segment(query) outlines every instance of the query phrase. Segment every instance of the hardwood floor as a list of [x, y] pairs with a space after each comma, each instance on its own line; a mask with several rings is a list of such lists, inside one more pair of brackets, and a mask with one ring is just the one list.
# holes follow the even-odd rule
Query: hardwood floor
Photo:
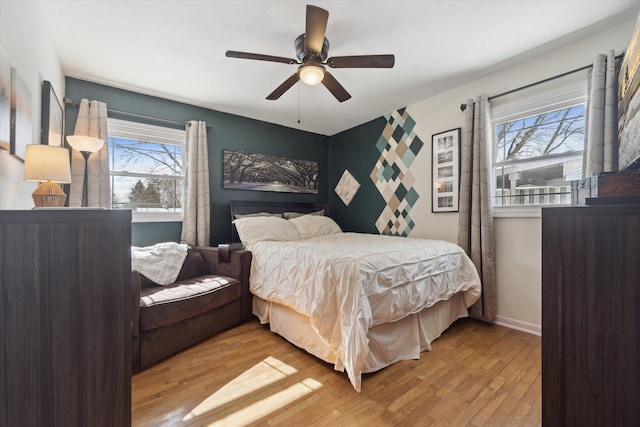
[[132, 417], [134, 426], [241, 426], [245, 425], [268, 426], [390, 426], [394, 425], [447, 426], [541, 426], [541, 337], [501, 327], [466, 319], [456, 321], [432, 346], [432, 351], [422, 353], [420, 360], [401, 361], [378, 372], [363, 376], [361, 394], [354, 390], [345, 374], [333, 370], [332, 366], [295, 347], [254, 320], [216, 336], [134, 376], [132, 382]]

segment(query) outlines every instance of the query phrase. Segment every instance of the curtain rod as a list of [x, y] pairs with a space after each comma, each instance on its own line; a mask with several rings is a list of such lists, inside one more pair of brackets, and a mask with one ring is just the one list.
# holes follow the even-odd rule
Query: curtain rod
[[[589, 69], [594, 66], [591, 64], [585, 66], [568, 71], [554, 76], [519, 87], [508, 91], [497, 94], [488, 98], [490, 101], [497, 98], [511, 94], [515, 92], [530, 88], [565, 76]], [[624, 53], [619, 55], [615, 56], [615, 60], [623, 59]], [[467, 105], [463, 103], [460, 106], [461, 111], [465, 111]]]
[[[155, 117], [141, 114], [107, 108], [108, 111], [118, 114], [134, 117], [152, 120], [154, 121], [175, 124], [180, 125], [191, 124], [188, 122], [184, 122], [173, 120]], [[79, 107], [80, 103], [71, 99], [67, 97], [64, 97], [64, 103], [74, 105]], [[211, 124], [206, 126], [207, 131], [211, 131]]]

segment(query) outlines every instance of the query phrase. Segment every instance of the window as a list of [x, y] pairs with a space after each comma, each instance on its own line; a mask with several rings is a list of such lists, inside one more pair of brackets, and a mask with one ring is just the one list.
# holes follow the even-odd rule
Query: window
[[493, 206], [530, 206], [571, 204], [571, 189], [570, 180], [581, 179], [585, 128], [585, 119], [586, 79], [575, 84], [568, 84], [535, 90], [535, 95], [520, 94], [520, 99], [507, 101], [492, 107], [493, 147]]
[[182, 151], [186, 136], [184, 130], [180, 130], [109, 118], [108, 123], [108, 141], [110, 153], [110, 170], [112, 194], [112, 205], [114, 209], [131, 209], [136, 220], [179, 220], [182, 212], [181, 200], [183, 183], [182, 162]]

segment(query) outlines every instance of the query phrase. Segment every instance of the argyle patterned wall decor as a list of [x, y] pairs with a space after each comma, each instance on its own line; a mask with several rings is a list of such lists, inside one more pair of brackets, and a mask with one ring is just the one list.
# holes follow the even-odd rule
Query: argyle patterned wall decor
[[387, 123], [376, 145], [381, 154], [372, 171], [370, 177], [378, 190], [386, 202], [386, 205], [375, 223], [376, 227], [381, 234], [393, 235], [407, 237], [415, 225], [410, 215], [410, 211], [420, 197], [413, 187], [415, 179], [410, 170], [412, 164], [424, 144], [414, 132], [415, 121], [411, 118], [406, 109], [401, 109], [385, 116]]

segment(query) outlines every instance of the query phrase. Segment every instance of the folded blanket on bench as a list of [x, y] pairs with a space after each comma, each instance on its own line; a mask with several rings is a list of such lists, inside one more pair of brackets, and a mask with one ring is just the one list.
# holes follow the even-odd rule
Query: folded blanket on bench
[[136, 271], [143, 275], [152, 281], [160, 285], [169, 285], [174, 283], [180, 272], [188, 251], [188, 245], [171, 242], [167, 242], [145, 247], [138, 247], [132, 246], [131, 251], [131, 263], [132, 271]]

